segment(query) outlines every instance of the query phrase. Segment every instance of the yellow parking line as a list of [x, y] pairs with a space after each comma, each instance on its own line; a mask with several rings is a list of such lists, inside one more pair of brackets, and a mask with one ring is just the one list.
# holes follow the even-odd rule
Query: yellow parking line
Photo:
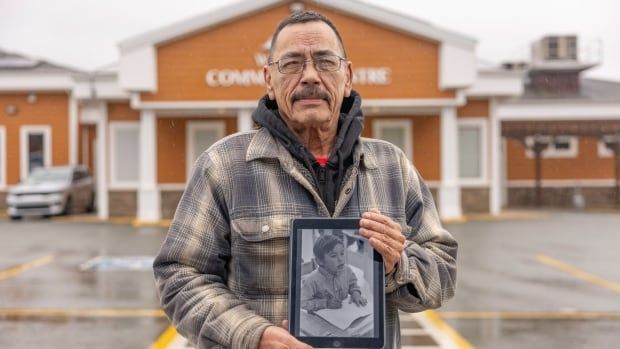
[[567, 264], [547, 256], [542, 255], [538, 255], [537, 260], [541, 263], [563, 271], [583, 280], [591, 283], [608, 289], [615, 292], [620, 293], [620, 284], [607, 280], [592, 274], [586, 272], [571, 266]]
[[460, 334], [444, 321], [442, 320], [442, 316], [436, 312], [431, 310], [423, 312], [427, 319], [431, 321], [436, 328], [450, 338], [452, 342], [459, 349], [475, 349], [475, 347], [464, 338]]
[[443, 311], [439, 313], [442, 318], [447, 319], [480, 320], [494, 320], [498, 319], [505, 320], [616, 320], [620, 319], [620, 312], [585, 312], [569, 311], [547, 312], [476, 312], [455, 312]]
[[177, 335], [177, 333], [174, 327], [173, 326], [169, 326], [160, 336], [151, 346], [150, 349], [166, 349], [169, 345], [174, 339]]
[[21, 318], [125, 318], [148, 317], [156, 318], [159, 317], [166, 317], [163, 311], [159, 309], [5, 309], [0, 309], [0, 317]]
[[49, 263], [54, 259], [53, 255], [48, 255], [36, 259], [26, 263], [18, 265], [2, 271], [0, 271], [0, 281], [8, 279], [31, 269], [42, 266]]

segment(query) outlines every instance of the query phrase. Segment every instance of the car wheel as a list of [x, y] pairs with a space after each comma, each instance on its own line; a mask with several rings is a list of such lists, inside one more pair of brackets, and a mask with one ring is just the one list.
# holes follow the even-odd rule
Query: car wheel
[[72, 199], [69, 195], [66, 200], [65, 205], [61, 214], [62, 215], [69, 215], [72, 211]]
[[10, 220], [14, 221], [21, 220], [22, 218], [22, 216], [10, 216]]

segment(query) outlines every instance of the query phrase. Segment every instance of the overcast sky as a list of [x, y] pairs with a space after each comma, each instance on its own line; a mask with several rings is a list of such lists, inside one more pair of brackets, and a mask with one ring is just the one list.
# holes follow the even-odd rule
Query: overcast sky
[[[44, 58], [58, 63], [89, 70], [118, 60], [117, 42], [146, 31], [215, 9], [236, 2], [228, 0], [12, 0], [0, 0], [0, 49]], [[410, 0], [406, 1], [364, 0], [423, 20], [438, 26], [465, 34], [478, 39], [477, 58], [495, 63], [527, 57], [530, 42], [547, 34], [578, 34], [581, 41], [591, 46], [599, 39], [603, 46], [602, 65], [589, 71], [587, 76], [620, 81], [620, 0], [529, 0], [509, 1], [487, 0]]]

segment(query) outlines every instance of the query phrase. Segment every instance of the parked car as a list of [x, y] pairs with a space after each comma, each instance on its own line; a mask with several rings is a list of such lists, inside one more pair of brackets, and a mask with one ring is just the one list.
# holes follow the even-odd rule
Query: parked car
[[46, 216], [67, 214], [81, 211], [90, 212], [94, 211], [95, 200], [94, 181], [85, 166], [58, 166], [57, 167], [37, 168], [23, 181], [9, 191], [6, 199], [7, 203], [8, 216], [12, 219], [19, 219], [23, 216]]

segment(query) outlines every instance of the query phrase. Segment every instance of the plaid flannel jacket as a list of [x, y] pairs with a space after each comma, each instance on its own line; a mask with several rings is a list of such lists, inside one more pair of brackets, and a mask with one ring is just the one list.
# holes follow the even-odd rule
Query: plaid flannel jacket
[[[289, 222], [291, 218], [329, 216], [307, 169], [292, 157], [265, 128], [227, 136], [206, 150], [195, 163], [191, 178], [180, 201], [167, 235], [154, 264], [155, 279], [163, 308], [179, 332], [199, 348], [221, 348], [256, 349], [265, 327], [280, 323], [287, 315], [288, 255]], [[437, 307], [455, 294], [457, 242], [441, 225], [431, 194], [412, 164], [398, 148], [384, 141], [361, 138], [354, 152], [354, 164], [347, 170], [333, 217], [359, 217], [362, 212], [374, 207], [401, 224], [407, 240], [400, 261], [394, 271], [386, 277], [386, 348], [400, 348], [400, 332], [398, 311], [415, 312]]]

